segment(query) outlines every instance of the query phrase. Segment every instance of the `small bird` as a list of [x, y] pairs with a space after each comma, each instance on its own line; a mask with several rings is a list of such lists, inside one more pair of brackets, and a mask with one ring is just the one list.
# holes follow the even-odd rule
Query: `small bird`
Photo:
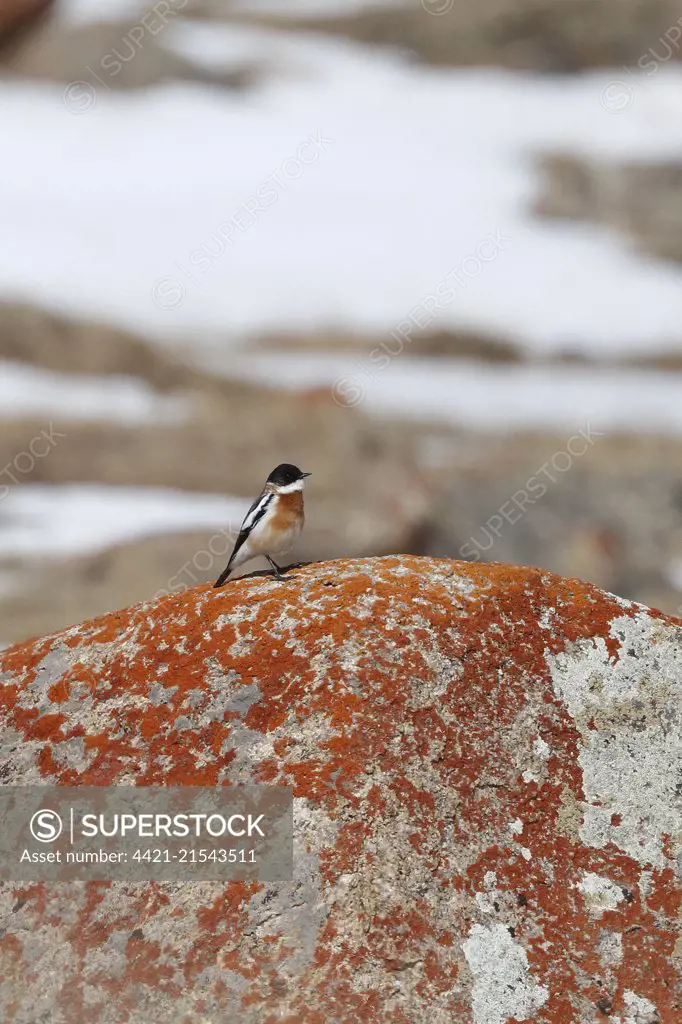
[[303, 499], [304, 479], [312, 475], [291, 464], [284, 463], [277, 466], [269, 475], [261, 493], [251, 506], [245, 517], [227, 566], [213, 586], [221, 587], [235, 568], [256, 557], [265, 556], [279, 579], [283, 578], [281, 569], [271, 556], [285, 553], [292, 547], [304, 526], [304, 506]]

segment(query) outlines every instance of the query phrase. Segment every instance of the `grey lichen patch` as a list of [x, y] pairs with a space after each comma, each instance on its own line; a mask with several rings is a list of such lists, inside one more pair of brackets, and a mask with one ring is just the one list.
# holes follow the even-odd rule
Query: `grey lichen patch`
[[518, 894], [506, 888], [504, 880], [499, 881], [495, 871], [487, 871], [484, 877], [482, 890], [475, 892], [475, 900], [477, 908], [482, 916], [480, 923], [489, 925], [491, 919], [505, 927], [512, 937], [515, 933], [520, 921]]
[[252, 683], [248, 685], [241, 687], [234, 692], [226, 703], [225, 707], [226, 711], [236, 713], [242, 718], [244, 718], [252, 706], [260, 702], [263, 698], [263, 694], [257, 683]]
[[[503, 733], [504, 748], [525, 784], [535, 783], [539, 785], [545, 782], [548, 776], [547, 764], [549, 749], [538, 734], [538, 715], [540, 708], [536, 702], [531, 701], [519, 711], [510, 727]], [[498, 677], [504, 686], [503, 670], [498, 669]]]
[[94, 757], [95, 752], [86, 753], [85, 744], [83, 737], [74, 737], [63, 742], [54, 744], [54, 757], [64, 768], [81, 772], [85, 771]]
[[611, 842], [643, 864], [665, 865], [662, 837], [668, 834], [678, 846], [682, 841], [682, 797], [679, 790], [682, 777], [682, 629], [655, 621], [645, 610], [613, 620], [610, 635], [619, 642], [618, 658], [612, 658], [603, 637], [580, 641], [557, 655], [546, 654], [555, 692], [568, 709], [580, 733], [582, 742], [579, 758], [585, 798], [580, 836], [586, 845], [602, 849]]
[[360, 621], [370, 620], [374, 614], [375, 605], [379, 602], [379, 595], [370, 593], [365, 593], [358, 596], [355, 609], [355, 617]]
[[257, 641], [253, 631], [246, 630], [242, 633], [238, 633], [234, 641], [227, 650], [226, 654], [233, 659], [238, 660], [250, 655]]
[[230, 613], [223, 613], [216, 617], [214, 624], [214, 628], [220, 632], [229, 626], [235, 628], [241, 624], [247, 622], [255, 622], [258, 618], [260, 611], [260, 606], [258, 600], [254, 600], [253, 603], [236, 605]]
[[140, 654], [140, 647], [137, 638], [141, 628], [139, 622], [132, 622], [126, 629], [122, 630], [116, 640], [100, 643], [88, 643], [82, 633], [76, 634], [80, 645], [72, 650], [76, 656], [73, 660], [81, 663], [96, 672], [103, 670], [113, 655], [130, 665], [135, 665]]
[[275, 937], [282, 942], [283, 956], [281, 973], [293, 981], [300, 976], [313, 961], [319, 937], [328, 918], [330, 909], [325, 898], [325, 887], [320, 871], [318, 849], [332, 847], [338, 835], [338, 824], [330, 820], [325, 812], [301, 798], [294, 799], [294, 876], [292, 881], [266, 885], [248, 902], [249, 922], [244, 929], [245, 938], [270, 941]]
[[599, 934], [599, 938], [596, 947], [602, 966], [607, 967], [617, 966], [622, 962], [623, 956], [622, 934], [608, 929], [602, 929]]
[[661, 1019], [659, 1014], [655, 1005], [647, 999], [638, 995], [632, 991], [626, 990], [624, 994], [624, 1000], [626, 1009], [623, 1017], [614, 1017], [614, 1024], [660, 1024]]
[[[17, 1015], [10, 1019], [24, 1023], [62, 1021], [53, 1013], [64, 976], [75, 968], [75, 958], [73, 950], [69, 944], [59, 940], [59, 933], [56, 926], [47, 925], [37, 932], [26, 926], [20, 930], [20, 938], [23, 962], [31, 970], [39, 970], [45, 973], [40, 985], [29, 985], [24, 983]], [[12, 972], [8, 971], [6, 977], [0, 977], [0, 1006], [4, 1009], [16, 1002], [16, 991], [12, 985]], [[0, 914], [5, 908], [0, 906]]]
[[601, 918], [606, 911], [616, 910], [618, 906], [625, 898], [621, 887], [611, 880], [588, 871], [577, 886], [583, 897], [589, 913], [596, 918]]
[[302, 624], [290, 611], [285, 605], [271, 626], [271, 635], [280, 638], [286, 636], [295, 636], [299, 633]]
[[477, 597], [481, 588], [479, 583], [473, 581], [469, 576], [463, 573], [447, 571], [444, 575], [444, 584], [446, 581], [449, 590], [455, 589], [460, 596], [466, 599], [472, 599]]
[[474, 924], [467, 939], [462, 943], [462, 948], [473, 977], [472, 1012], [474, 1024], [505, 1024], [509, 1019], [524, 1020], [532, 1017], [549, 999], [549, 990], [535, 981], [531, 976], [525, 949], [512, 938], [507, 928], [500, 924], [485, 926]]
[[282, 943], [283, 957], [280, 968], [282, 973], [292, 979], [299, 977], [312, 962], [320, 933], [327, 919], [329, 912], [322, 897], [318, 860], [315, 854], [298, 849], [296, 853], [296, 876], [293, 881], [269, 884], [251, 898], [249, 905], [249, 922], [244, 929], [244, 938], [254, 938], [260, 943], [276, 937]]
[[60, 710], [67, 714], [71, 728], [82, 727], [87, 733], [115, 733], [118, 727], [117, 716], [117, 707], [121, 706], [122, 700], [115, 702], [107, 698], [111, 688], [109, 683], [99, 679], [95, 692], [91, 690], [87, 683], [80, 681], [71, 682], [68, 699], [60, 706]]
[[475, 900], [478, 908], [482, 914], [489, 915], [493, 915], [499, 912], [500, 902], [504, 894], [497, 886], [497, 874], [493, 871], [487, 871], [484, 877], [484, 890], [475, 893]]
[[65, 648], [60, 645], [52, 648], [45, 656], [36, 668], [34, 680], [25, 686], [19, 700], [19, 705], [23, 707], [37, 708], [41, 712], [48, 710], [52, 705], [49, 695], [50, 688], [63, 677], [68, 670], [78, 660], [78, 653], [72, 649]]
[[[251, 706], [260, 700], [262, 695], [256, 683], [243, 687], [240, 682], [240, 675], [234, 670], [224, 670], [215, 658], [208, 658], [205, 663], [206, 673], [204, 677], [207, 684], [205, 688], [195, 688], [187, 692], [177, 709], [186, 713], [176, 720], [175, 728], [187, 728], [186, 721], [190, 722], [190, 727], [194, 729], [203, 728], [215, 721], [222, 722], [229, 716], [236, 714], [241, 718], [245, 716]], [[155, 687], [151, 687], [150, 696], [158, 692]]]
[[[265, 734], [251, 729], [238, 722], [232, 728], [220, 751], [220, 755], [226, 762], [220, 773], [219, 782], [229, 781], [236, 784], [249, 784], [261, 781], [254, 772], [254, 766], [261, 760], [268, 760], [273, 757], [275, 736], [273, 733]], [[227, 757], [234, 752], [234, 757]]]
[[156, 683], [151, 686], [149, 693], [149, 701], [154, 706], [159, 706], [168, 703], [178, 688], [177, 686], [165, 687], [158, 683]]
[[13, 727], [4, 726], [0, 732], [0, 784], [19, 784], [24, 785], [39, 784], [44, 781], [41, 777], [37, 762], [40, 749], [43, 744], [39, 741], [31, 741], [25, 740], [23, 734]]
[[560, 805], [557, 812], [555, 827], [557, 831], [573, 841], [577, 841], [580, 837], [580, 831], [583, 821], [583, 814], [581, 805], [572, 790], [564, 784], [561, 789], [560, 798]]
[[429, 630], [429, 635], [414, 644], [424, 662], [424, 668], [419, 677], [419, 681], [413, 688], [408, 700], [411, 707], [423, 707], [431, 704], [446, 693], [451, 684], [462, 678], [464, 671], [464, 665], [461, 660], [446, 656], [442, 653], [440, 640]]
[[557, 612], [555, 607], [547, 606], [542, 612], [539, 618], [538, 623], [539, 627], [544, 630], [550, 630], [556, 617]]
[[291, 756], [299, 760], [318, 757], [320, 751], [336, 734], [325, 711], [314, 711], [302, 723], [293, 712], [288, 722], [286, 732], [291, 741], [290, 752]]

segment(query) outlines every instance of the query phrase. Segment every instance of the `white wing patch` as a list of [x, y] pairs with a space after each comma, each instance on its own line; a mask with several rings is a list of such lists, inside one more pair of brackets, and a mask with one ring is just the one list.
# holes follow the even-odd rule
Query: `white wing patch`
[[250, 531], [257, 522], [262, 518], [266, 511], [274, 496], [272, 492], [268, 492], [261, 495], [254, 503], [249, 510], [242, 524], [240, 532], [241, 533]]

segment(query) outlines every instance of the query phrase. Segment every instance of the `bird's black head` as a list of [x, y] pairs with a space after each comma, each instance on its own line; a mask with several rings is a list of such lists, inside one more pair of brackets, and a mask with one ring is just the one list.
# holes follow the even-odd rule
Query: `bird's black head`
[[284, 463], [279, 465], [272, 471], [267, 479], [267, 483], [279, 487], [290, 485], [312, 474], [303, 472], [297, 467], [291, 464]]

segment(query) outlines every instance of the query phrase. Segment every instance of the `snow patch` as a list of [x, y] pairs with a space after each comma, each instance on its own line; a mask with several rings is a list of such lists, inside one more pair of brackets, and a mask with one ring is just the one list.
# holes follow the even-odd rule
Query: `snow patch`
[[[68, 485], [62, 486], [29, 485], [11, 488], [0, 506], [0, 555], [65, 556], [95, 551], [111, 545], [153, 534], [187, 529], [220, 528], [236, 536], [248, 502], [238, 498], [225, 498], [215, 495], [185, 493], [168, 489], [132, 488], [97, 485]], [[189, 550], [188, 559], [195, 553]]]
[[[374, 415], [447, 422], [477, 430], [538, 429], [551, 428], [567, 430], [566, 442], [582, 429], [590, 437], [591, 445], [582, 438], [572, 441], [572, 449], [588, 458], [601, 433], [610, 431], [647, 432], [682, 435], [682, 404], [679, 399], [682, 382], [681, 374], [591, 366], [497, 365], [466, 360], [417, 357], [408, 346], [387, 365], [379, 368], [371, 359], [371, 350], [355, 354], [299, 353], [233, 354], [225, 370], [231, 377], [298, 390], [314, 387], [329, 386], [339, 404], [362, 405], [363, 409]], [[221, 373], [221, 362], [209, 358], [207, 365]]]
[[108, 420], [132, 424], [140, 423], [177, 422], [189, 413], [190, 403], [186, 398], [158, 396], [146, 383], [131, 377], [65, 374], [19, 363], [0, 361], [0, 418], [7, 419], [22, 416], [60, 416], [70, 419]]
[[[177, 83], [133, 93], [111, 91], [83, 71], [94, 92], [94, 107], [81, 117], [66, 109], [63, 85], [27, 82], [0, 83], [4, 205], [0, 293], [206, 346], [273, 330], [345, 329], [385, 336], [415, 312], [414, 332], [425, 315], [420, 304], [447, 278], [452, 291], [433, 324], [440, 328], [473, 328], [513, 337], [536, 352], [568, 346], [591, 354], [675, 347], [682, 310], [681, 268], [638, 254], [626, 240], [588, 224], [535, 221], [529, 211], [537, 192], [536, 154], [549, 149], [575, 152], [596, 159], [663, 161], [679, 157], [682, 129], [675, 115], [682, 70], [662, 67], [625, 116], [613, 116], [599, 100], [614, 71], [568, 77], [424, 67], [394, 52], [316, 35], [242, 33], [237, 44], [272, 69], [255, 94]], [[198, 35], [177, 16], [168, 27], [168, 43], [206, 54], [207, 61], [234, 60], [223, 33], [215, 54]], [[70, 0], [66, 15], [73, 21], [139, 11], [138, 4], [112, 6], [108, 0]], [[297, 164], [297, 150], [317, 131], [334, 142], [309, 163]], [[193, 258], [205, 245], [212, 253], [202, 261]], [[256, 193], [269, 180], [270, 196]], [[221, 239], [219, 229], [227, 223], [229, 237]]]

